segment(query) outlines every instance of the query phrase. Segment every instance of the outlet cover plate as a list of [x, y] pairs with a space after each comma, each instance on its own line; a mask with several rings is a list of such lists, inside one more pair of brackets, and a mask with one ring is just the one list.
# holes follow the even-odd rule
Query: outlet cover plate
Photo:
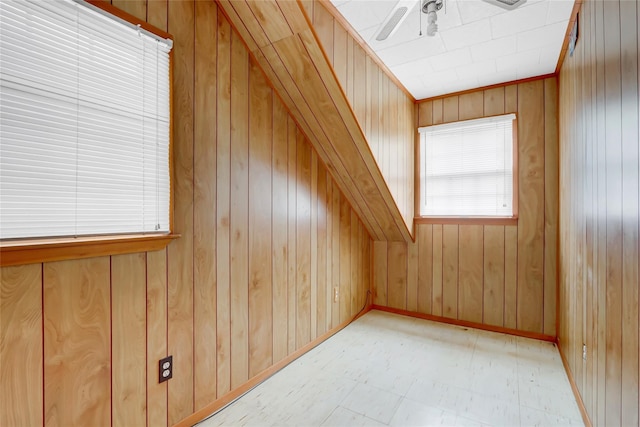
[[173, 370], [173, 360], [172, 356], [167, 356], [169, 357], [164, 358], [159, 361], [159, 383], [164, 382], [172, 378]]

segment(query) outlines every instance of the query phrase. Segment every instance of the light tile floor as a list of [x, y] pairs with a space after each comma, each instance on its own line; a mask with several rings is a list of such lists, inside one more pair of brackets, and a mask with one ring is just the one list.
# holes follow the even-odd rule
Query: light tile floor
[[246, 394], [199, 426], [417, 426], [426, 425], [485, 426], [570, 426], [583, 424], [557, 349], [553, 344], [524, 338], [449, 325], [377, 311], [371, 311]]

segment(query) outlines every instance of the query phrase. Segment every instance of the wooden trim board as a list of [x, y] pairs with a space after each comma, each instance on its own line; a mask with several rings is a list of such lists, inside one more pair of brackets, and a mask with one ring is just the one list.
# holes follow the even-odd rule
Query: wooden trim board
[[556, 337], [544, 334], [524, 331], [508, 328], [455, 319], [421, 313], [388, 307], [380, 306], [374, 304], [371, 309], [427, 320], [454, 325], [501, 333], [555, 343], [556, 341]]
[[581, 395], [577, 386], [575, 380], [571, 371], [567, 360], [562, 348], [559, 344], [559, 339], [557, 339], [556, 342], [563, 365], [564, 368], [571, 386], [571, 388], [575, 398], [582, 417], [582, 419], [586, 427], [592, 427], [593, 425], [589, 417]]

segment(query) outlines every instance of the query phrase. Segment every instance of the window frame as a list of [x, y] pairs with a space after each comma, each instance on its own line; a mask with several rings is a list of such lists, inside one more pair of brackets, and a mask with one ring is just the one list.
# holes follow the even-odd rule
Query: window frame
[[[0, 267], [104, 256], [162, 250], [173, 240], [182, 236], [174, 232], [174, 221], [173, 217], [174, 205], [173, 142], [174, 138], [173, 109], [174, 100], [173, 87], [174, 48], [169, 53], [169, 180], [170, 184], [169, 199], [169, 232], [144, 234], [140, 233], [101, 235], [88, 235], [73, 237], [48, 237], [15, 239], [0, 241]], [[102, 0], [83, 0], [88, 4], [134, 25], [138, 25], [145, 30], [163, 38], [174, 40], [172, 35]]]
[[[509, 114], [515, 114], [512, 126], [512, 153], [513, 171], [512, 175], [513, 181], [512, 208], [512, 216], [465, 216], [461, 215], [443, 216], [421, 215], [420, 211], [423, 183], [421, 177], [421, 166], [420, 162], [422, 146], [422, 137], [416, 129], [415, 164], [415, 184], [416, 188], [415, 199], [414, 222], [417, 224], [451, 224], [484, 225], [517, 225], [518, 221], [519, 170], [518, 165], [518, 113], [507, 113], [468, 118], [464, 120], [456, 120], [437, 124], [444, 124], [460, 122], [468, 120], [489, 118], [503, 116]], [[424, 127], [435, 126], [436, 124], [432, 124]]]

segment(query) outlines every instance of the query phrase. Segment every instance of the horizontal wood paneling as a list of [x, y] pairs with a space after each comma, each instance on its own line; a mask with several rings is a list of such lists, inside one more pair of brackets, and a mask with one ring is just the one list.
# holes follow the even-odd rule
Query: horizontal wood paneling
[[[175, 232], [183, 235], [165, 250], [4, 268], [0, 270], [2, 393], [0, 417], [2, 425], [172, 425], [226, 397], [315, 339], [343, 325], [364, 305], [369, 287], [369, 234], [317, 153], [280, 100], [215, 2], [141, 0], [140, 4], [128, 5], [136, 14], [173, 33], [176, 43], [174, 75], [174, 114]], [[170, 354], [174, 356], [174, 376], [169, 382], [158, 384], [158, 359]], [[339, 302], [333, 302], [333, 286], [340, 287]]]
[[[640, 8], [636, 1], [584, 1], [579, 17], [580, 36], [573, 56], [565, 56], [559, 78], [560, 172], [559, 342], [591, 422], [595, 425], [615, 425], [630, 426], [639, 424], [639, 288], [640, 168], [639, 141], [639, 86], [638, 59], [640, 36]], [[586, 359], [581, 351], [586, 344]]]
[[[418, 106], [418, 126], [513, 112], [517, 114], [519, 126], [518, 140], [520, 216], [516, 225], [429, 223], [416, 223], [416, 242], [406, 245], [408, 253], [415, 253], [417, 247], [417, 257], [403, 257], [404, 263], [397, 263], [398, 248], [387, 248], [389, 262], [384, 273], [375, 265], [376, 304], [423, 313], [552, 336], [556, 336], [556, 250], [558, 207], [557, 175], [558, 171], [557, 86], [555, 78], [539, 80], [420, 102]], [[418, 299], [417, 310], [412, 304], [414, 284], [397, 282], [415, 277], [404, 272], [418, 268]], [[383, 259], [385, 255], [377, 253], [386, 249], [377, 243], [373, 245], [375, 259]], [[380, 280], [383, 275], [395, 282], [384, 286]]]

